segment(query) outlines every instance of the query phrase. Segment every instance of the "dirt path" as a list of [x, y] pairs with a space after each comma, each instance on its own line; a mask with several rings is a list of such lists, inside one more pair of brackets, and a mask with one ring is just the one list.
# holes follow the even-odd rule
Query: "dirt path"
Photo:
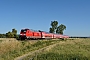
[[40, 49], [33, 51], [29, 52], [28, 54], [24, 54], [24, 55], [16, 58], [13, 60], [21, 60], [28, 56], [29, 55], [33, 55], [39, 53], [46, 51], [48, 51], [52, 48], [58, 44], [60, 43], [55, 43], [57, 44], [50, 45]]

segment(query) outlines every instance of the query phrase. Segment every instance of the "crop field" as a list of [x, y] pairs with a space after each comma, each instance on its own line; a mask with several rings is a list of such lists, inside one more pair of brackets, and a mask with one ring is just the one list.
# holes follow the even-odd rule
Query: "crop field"
[[[35, 54], [29, 55], [22, 60], [31, 60], [29, 59], [36, 60], [90, 60], [90, 39], [88, 38], [85, 39], [81, 38], [83, 39], [79, 38], [75, 39], [59, 40], [55, 39], [56, 40], [33, 40], [19, 41], [13, 38], [0, 38], [0, 60], [13, 60], [18, 57], [21, 56], [22, 56], [31, 52], [32, 51], [38, 50], [44, 47], [49, 46], [51, 47], [46, 48], [45, 51], [39, 52]], [[57, 44], [54, 46], [52, 45]], [[50, 46], [51, 45], [53, 46]]]
[[59, 44], [58, 44], [49, 50], [45, 50], [47, 51], [40, 53], [35, 54], [37, 55], [31, 55], [27, 57], [24, 59], [22, 60], [31, 60], [29, 59], [36, 60], [90, 60], [90, 39], [89, 38], [83, 39], [84, 38], [80, 39], [82, 38], [78, 39], [72, 39], [64, 41], [60, 41]]
[[46, 46], [47, 46], [58, 43], [60, 40], [29, 40], [23, 41], [19, 41], [13, 38], [0, 38], [0, 60], [14, 60], [15, 58], [23, 55], [35, 50], [37, 50]]

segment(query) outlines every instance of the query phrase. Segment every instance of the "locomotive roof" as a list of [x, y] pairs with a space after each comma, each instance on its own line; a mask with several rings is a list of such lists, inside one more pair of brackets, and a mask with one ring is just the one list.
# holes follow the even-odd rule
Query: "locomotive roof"
[[23, 30], [30, 30], [28, 29], [20, 29]]
[[37, 30], [30, 29], [30, 30], [36, 32], [40, 32]]

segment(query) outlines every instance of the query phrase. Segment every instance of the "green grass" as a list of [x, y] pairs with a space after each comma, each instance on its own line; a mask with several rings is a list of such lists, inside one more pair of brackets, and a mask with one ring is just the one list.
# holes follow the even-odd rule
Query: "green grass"
[[[39, 55], [37, 57], [37, 60], [88, 60], [88, 58], [82, 55], [78, 54], [63, 54], [53, 53], [54, 52], [50, 53]], [[35, 60], [36, 58], [32, 59]]]
[[2, 41], [0, 44], [0, 60], [13, 60], [15, 58], [28, 53], [31, 51], [33, 51], [44, 47], [49, 45], [57, 43], [57, 42], [61, 40], [46, 40], [32, 41], [24, 41], [10, 40], [5, 40], [7, 41]]
[[50, 50], [39, 54], [34, 56], [29, 56], [24, 59], [25, 60], [29, 60], [27, 59], [33, 58], [33, 60], [90, 60], [90, 39], [75, 39], [77, 40], [73, 40], [61, 41], [60, 44], [58, 44]]

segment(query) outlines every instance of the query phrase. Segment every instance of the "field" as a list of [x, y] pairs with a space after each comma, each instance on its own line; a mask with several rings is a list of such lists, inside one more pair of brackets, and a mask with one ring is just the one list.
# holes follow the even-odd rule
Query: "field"
[[[33, 51], [38, 50], [44, 48], [44, 49], [43, 50], [45, 51], [41, 51], [41, 50], [38, 52], [37, 52], [34, 54], [29, 55], [22, 60], [31, 60], [29, 59], [38, 60], [90, 60], [90, 40], [89, 38], [85, 39], [81, 38], [83, 39], [76, 39], [60, 40], [35, 40], [27, 41], [29, 40], [25, 41], [19, 41], [13, 38], [0, 38], [0, 60], [13, 60], [18, 57], [21, 56], [25, 55], [26, 54], [31, 53]], [[47, 47], [45, 48], [43, 47]]]
[[29, 40], [25, 41], [19, 41], [13, 38], [0, 38], [0, 60], [14, 60], [15, 58], [23, 55], [35, 50], [37, 50], [41, 48], [46, 47], [46, 46], [54, 44], [60, 41], [61, 40], [31, 40], [27, 41]]
[[60, 41], [59, 44], [58, 44], [49, 50], [48, 51], [46, 50], [45, 52], [41, 53], [37, 53], [36, 55], [32, 55], [31, 57], [31, 55], [27, 57], [24, 59], [22, 60], [30, 60], [28, 59], [37, 60], [90, 60], [90, 39], [72, 39], [70, 40], [64, 41]]

